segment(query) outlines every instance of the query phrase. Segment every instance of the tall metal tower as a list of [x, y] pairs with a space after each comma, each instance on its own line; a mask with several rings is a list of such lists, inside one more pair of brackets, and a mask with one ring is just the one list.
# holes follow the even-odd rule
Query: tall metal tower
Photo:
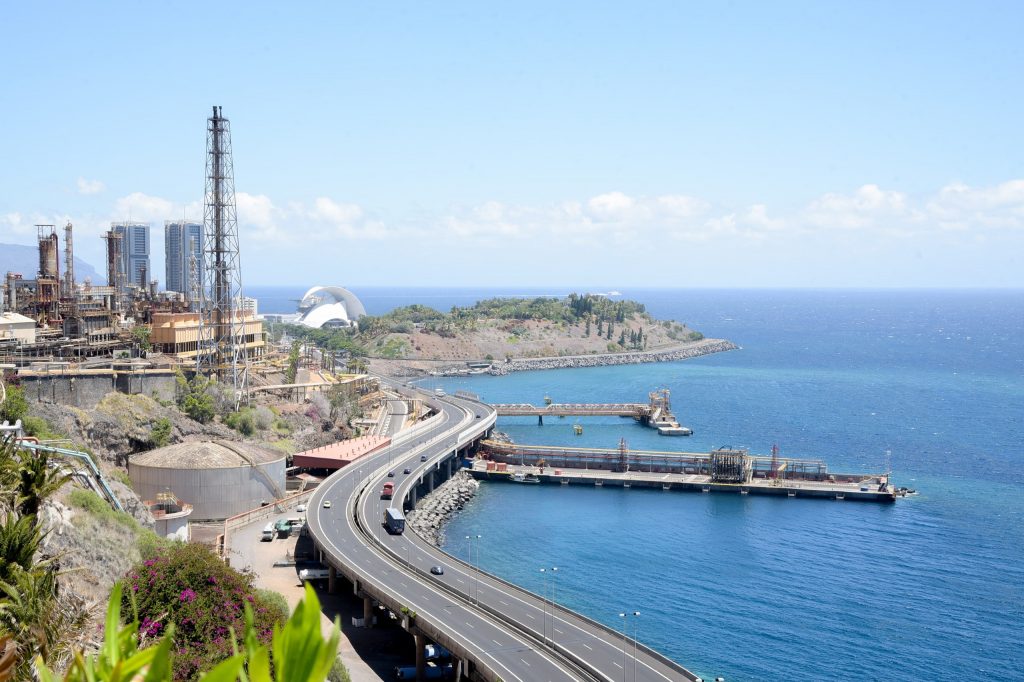
[[[219, 106], [214, 106], [207, 128], [206, 179], [204, 206], [204, 234], [205, 246], [204, 261], [205, 283], [201, 310], [200, 347], [197, 357], [197, 371], [201, 374], [216, 374], [222, 382], [231, 382], [238, 399], [245, 394], [248, 375], [248, 360], [245, 348], [244, 321], [242, 313], [242, 293], [230, 126], [229, 120], [223, 117]], [[208, 324], [212, 333], [205, 339], [202, 324]]]
[[75, 286], [73, 246], [73, 227], [70, 221], [64, 226], [65, 236], [65, 269], [63, 283], [63, 296], [66, 298], [74, 298], [75, 294]]

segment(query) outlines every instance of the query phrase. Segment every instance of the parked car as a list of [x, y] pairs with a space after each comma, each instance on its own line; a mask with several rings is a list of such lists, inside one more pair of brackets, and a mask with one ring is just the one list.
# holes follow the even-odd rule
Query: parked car
[[435, 565], [430, 568], [430, 573], [436, 575], [443, 575], [444, 571], [443, 566], [439, 565]]
[[299, 504], [296, 509], [297, 512], [301, 513], [306, 511], [307, 509], [307, 505], [305, 504]]

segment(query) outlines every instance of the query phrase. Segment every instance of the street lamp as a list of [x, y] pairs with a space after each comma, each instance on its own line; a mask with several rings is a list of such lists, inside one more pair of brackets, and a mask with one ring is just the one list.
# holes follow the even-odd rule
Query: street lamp
[[542, 588], [543, 592], [542, 603], [542, 645], [547, 647], [547, 631], [546, 627], [547, 619], [547, 604], [548, 584], [545, 578], [546, 569], [544, 568], [539, 569], [542, 576]]
[[633, 662], [633, 681], [636, 682], [637, 647], [637, 642], [638, 628], [640, 612], [635, 610], [632, 614], [634, 617], [634, 634], [633, 641], [634, 639]]
[[[477, 603], [478, 601], [478, 592], [476, 572], [474, 569], [472, 547], [472, 543], [474, 536], [468, 535], [464, 537], [468, 541], [469, 553], [469, 558], [468, 562], [472, 571], [471, 575], [470, 592], [470, 600], [473, 604], [473, 594], [474, 588], [476, 588], [477, 594]], [[478, 541], [482, 538], [478, 533], [475, 537]], [[479, 544], [478, 546], [478, 563], [479, 561]]]
[[622, 618], [623, 646], [623, 682], [626, 680], [626, 656], [627, 634], [627, 619], [630, 615], [634, 617], [633, 657], [633, 682], [636, 682], [637, 639], [639, 610], [631, 612], [625, 612], [619, 613], [619, 617]]
[[[540, 572], [548, 577], [548, 583], [545, 584], [544, 601], [545, 609], [547, 609], [547, 599], [548, 589], [550, 589], [550, 610], [552, 621], [551, 646], [554, 647], [555, 612], [554, 611], [555, 605], [556, 583], [555, 579], [557, 575], [558, 567], [552, 567], [550, 568], [541, 568]], [[545, 610], [543, 622], [543, 635], [542, 639], [545, 645], [547, 644], [547, 635], [546, 626], [547, 614]]]
[[623, 638], [622, 642], [623, 664], [622, 663], [623, 672], [622, 681], [626, 682], [626, 646], [627, 642], [626, 625], [626, 613], [623, 612], [618, 614], [622, 621], [622, 628]]

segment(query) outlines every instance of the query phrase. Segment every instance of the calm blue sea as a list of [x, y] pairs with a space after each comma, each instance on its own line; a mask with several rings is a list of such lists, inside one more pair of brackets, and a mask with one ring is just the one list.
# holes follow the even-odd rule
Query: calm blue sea
[[[677, 363], [525, 373], [434, 382], [448, 390], [468, 389], [493, 402], [588, 401], [643, 401], [651, 389], [669, 387], [676, 415], [696, 433], [689, 439], [666, 439], [625, 419], [584, 419], [584, 435], [573, 436], [571, 419], [548, 421], [502, 419], [498, 426], [520, 442], [614, 447], [624, 437], [632, 448], [704, 451], [727, 444], [763, 453], [777, 443], [783, 455], [825, 459], [833, 470], [882, 471], [889, 449], [896, 484], [917, 488], [921, 494], [889, 506], [827, 501], [535, 486], [488, 485], [447, 528], [446, 550], [465, 557], [464, 535], [481, 535], [481, 565], [538, 593], [548, 590], [539, 568], [558, 566], [555, 599], [617, 628], [621, 611], [639, 611], [638, 638], [706, 677], [722, 675], [729, 680], [1024, 680], [1024, 291], [812, 291], [622, 290], [627, 297], [643, 301], [654, 315], [686, 322], [708, 336], [731, 339], [743, 350]], [[495, 294], [567, 294], [561, 290], [410, 290], [354, 288], [372, 315], [412, 301], [444, 309]], [[282, 301], [302, 295], [276, 291]]]

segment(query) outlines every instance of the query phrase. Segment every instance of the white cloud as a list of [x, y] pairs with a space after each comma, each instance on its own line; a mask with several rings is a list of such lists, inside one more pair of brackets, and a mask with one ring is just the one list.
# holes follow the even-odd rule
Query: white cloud
[[636, 200], [618, 191], [614, 191], [592, 197], [586, 204], [588, 212], [593, 219], [601, 221], [622, 221], [630, 218], [637, 206]]
[[805, 212], [805, 220], [808, 224], [826, 228], [853, 229], [869, 227], [881, 220], [905, 215], [907, 211], [907, 198], [903, 193], [884, 190], [874, 183], [861, 186], [853, 195], [828, 193], [810, 203]]
[[105, 190], [105, 184], [99, 180], [88, 180], [82, 176], [77, 179], [77, 188], [79, 193], [85, 195], [90, 195], [99, 193]]
[[181, 211], [175, 207], [174, 203], [166, 199], [145, 194], [141, 192], [135, 192], [131, 194], [116, 200], [112, 214], [114, 220], [133, 220], [143, 222], [156, 222], [174, 218], [181, 215]]
[[1024, 229], [1024, 178], [1002, 183], [992, 187], [974, 188], [962, 183], [952, 183], [942, 188], [934, 198], [927, 202], [925, 208], [926, 216], [945, 230], [961, 230], [980, 227], [1002, 229]]

